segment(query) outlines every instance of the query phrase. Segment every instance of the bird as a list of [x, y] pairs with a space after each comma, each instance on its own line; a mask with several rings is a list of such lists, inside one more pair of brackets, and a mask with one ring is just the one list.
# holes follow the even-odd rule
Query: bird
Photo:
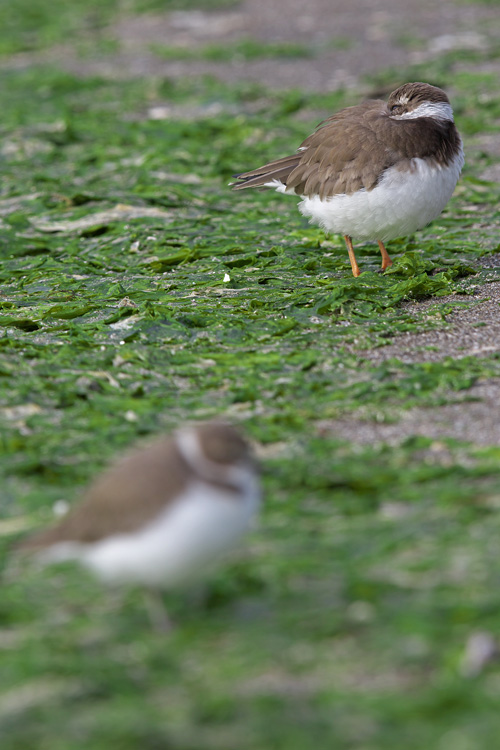
[[77, 504], [59, 522], [24, 539], [18, 546], [19, 552], [34, 553], [43, 564], [76, 560], [107, 584], [138, 584], [155, 591], [182, 586], [204, 576], [206, 566], [230, 549], [250, 526], [259, 508], [261, 495], [257, 468], [247, 441], [232, 424], [211, 420], [193, 427], [183, 427], [170, 436], [162, 436], [122, 457], [94, 481]]
[[347, 248], [353, 275], [357, 278], [361, 272], [354, 253], [353, 240], [377, 242], [382, 256], [382, 272], [393, 264], [384, 243], [422, 228], [437, 217], [451, 198], [464, 164], [464, 152], [461, 138], [454, 122], [453, 111], [447, 95], [442, 89], [424, 82], [408, 82], [393, 91], [386, 100], [371, 100], [343, 109], [320, 123], [312, 134], [305, 139], [295, 154], [272, 161], [256, 169], [234, 175], [233, 189], [272, 188], [281, 193], [300, 196], [299, 211], [312, 222], [320, 225], [326, 232], [343, 235]]

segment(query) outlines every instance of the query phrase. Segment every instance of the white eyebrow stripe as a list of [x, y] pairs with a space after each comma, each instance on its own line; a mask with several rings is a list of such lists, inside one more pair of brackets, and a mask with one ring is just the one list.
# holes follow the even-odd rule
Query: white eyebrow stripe
[[432, 102], [426, 101], [419, 105], [415, 110], [398, 115], [393, 115], [394, 119], [415, 119], [421, 117], [429, 117], [438, 120], [443, 120], [454, 121], [453, 112], [451, 105], [445, 102]]

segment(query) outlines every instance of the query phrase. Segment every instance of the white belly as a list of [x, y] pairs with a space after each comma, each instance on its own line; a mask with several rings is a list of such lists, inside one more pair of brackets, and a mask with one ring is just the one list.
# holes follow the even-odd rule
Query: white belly
[[[304, 198], [299, 204], [300, 213], [324, 228], [327, 232], [350, 236], [355, 239], [363, 241], [389, 240], [410, 234], [425, 226], [439, 215], [451, 197], [459, 177], [464, 161], [462, 149], [449, 166], [442, 168], [431, 164], [420, 158], [412, 159], [412, 171], [402, 171], [392, 167], [387, 170], [377, 186], [371, 191], [361, 190], [351, 195], [341, 194], [322, 200], [317, 196]], [[282, 185], [278, 190], [285, 192]]]

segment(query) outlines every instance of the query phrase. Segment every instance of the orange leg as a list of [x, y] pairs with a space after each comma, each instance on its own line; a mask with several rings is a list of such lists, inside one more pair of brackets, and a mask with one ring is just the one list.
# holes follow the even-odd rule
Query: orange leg
[[355, 277], [359, 277], [361, 273], [355, 257], [352, 241], [351, 237], [348, 235], [344, 235], [344, 239], [346, 243], [350, 261], [353, 275]]
[[379, 240], [378, 241], [379, 248], [382, 256], [382, 267], [381, 265], [382, 270], [386, 270], [388, 267], [392, 265], [392, 261], [389, 256], [383, 242]]

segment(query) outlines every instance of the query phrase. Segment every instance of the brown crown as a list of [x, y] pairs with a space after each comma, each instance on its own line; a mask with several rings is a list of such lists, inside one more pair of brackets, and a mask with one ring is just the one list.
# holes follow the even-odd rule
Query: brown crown
[[442, 89], [423, 82], [412, 82], [403, 85], [391, 93], [388, 100], [388, 108], [398, 104], [403, 100], [409, 109], [414, 109], [424, 102], [440, 103], [441, 102], [450, 103], [446, 94]]
[[229, 424], [216, 422], [211, 422], [198, 426], [197, 433], [203, 453], [207, 459], [216, 463], [227, 464], [248, 460], [250, 456], [250, 451], [247, 443], [236, 428]]

